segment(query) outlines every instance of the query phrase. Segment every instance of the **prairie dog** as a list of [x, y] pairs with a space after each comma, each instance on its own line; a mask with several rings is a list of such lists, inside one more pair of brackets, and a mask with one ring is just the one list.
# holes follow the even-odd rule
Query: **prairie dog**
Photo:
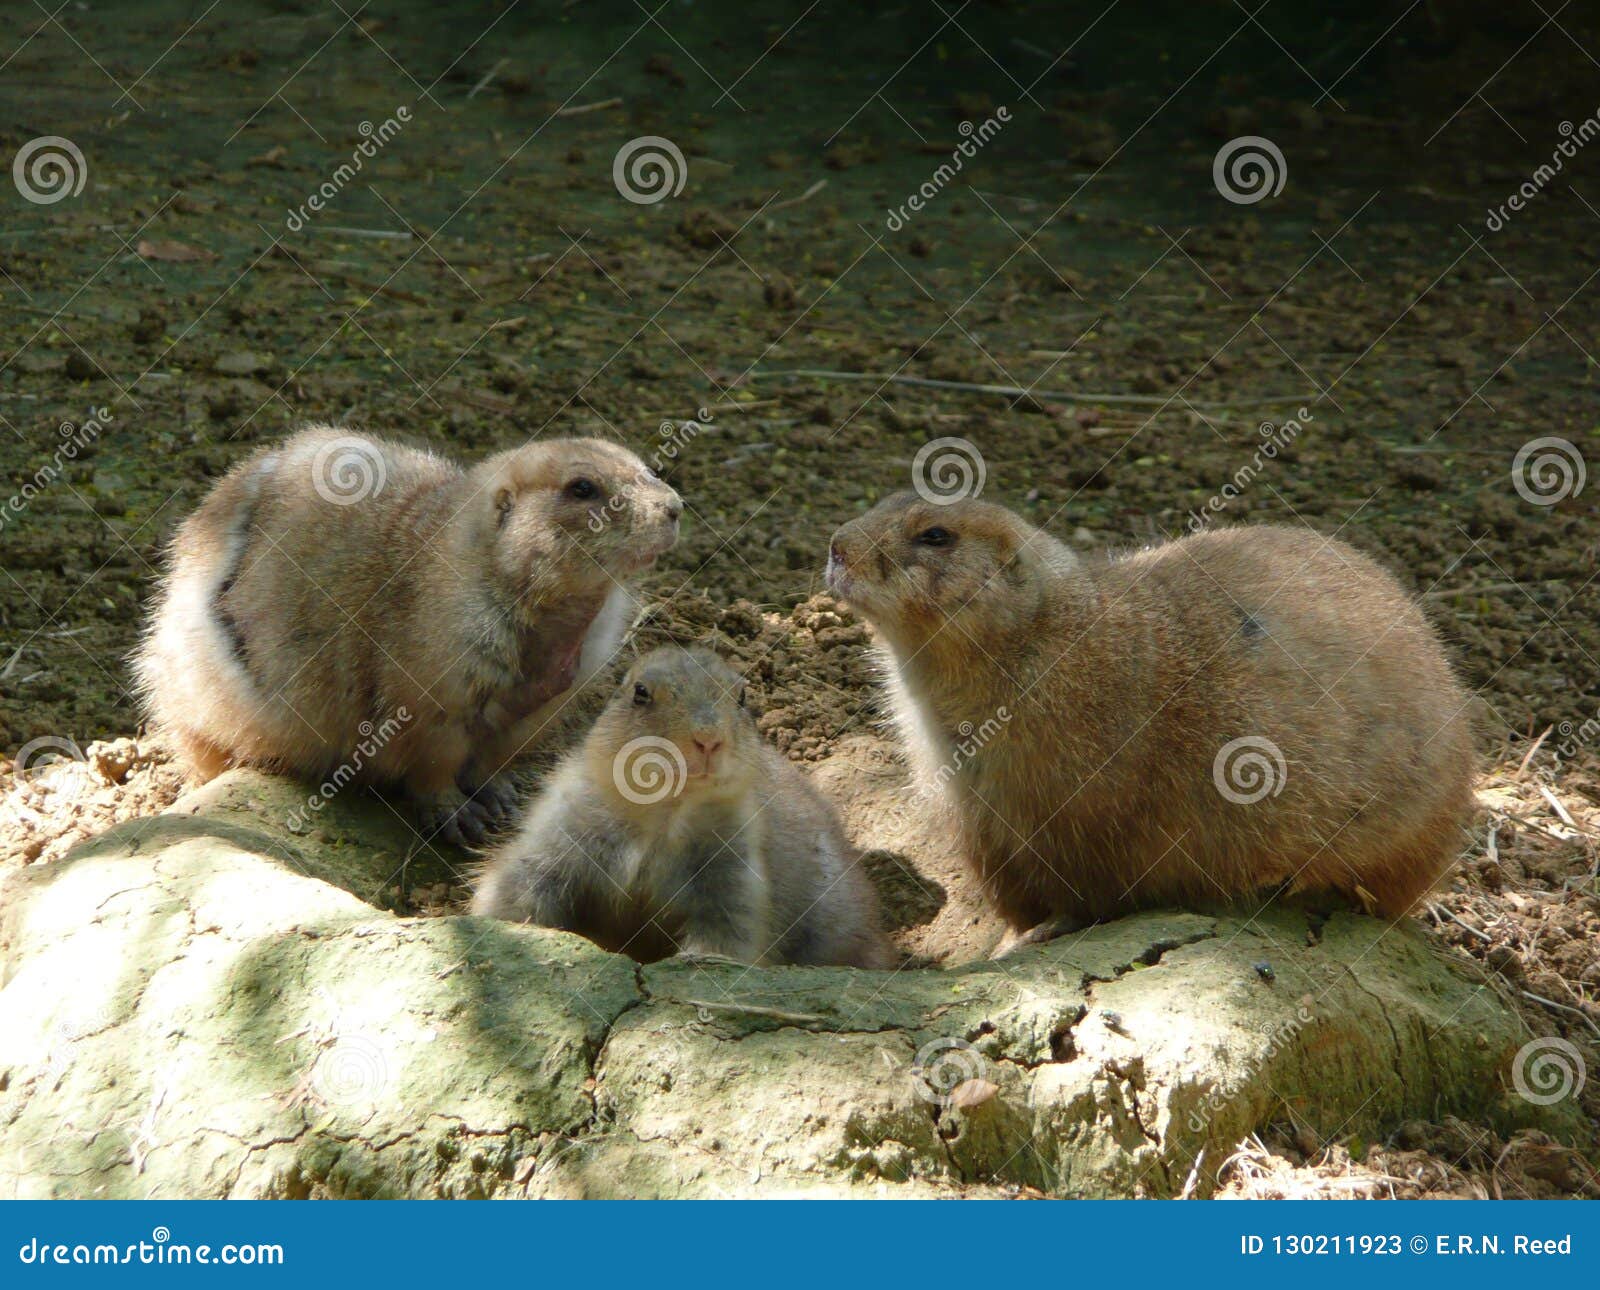
[[619, 445], [591, 439], [544, 440], [496, 454], [468, 469], [428, 452], [331, 427], [311, 427], [235, 466], [177, 531], [146, 635], [135, 658], [136, 676], [153, 725], [170, 733], [200, 778], [210, 778], [231, 764], [248, 763], [314, 778], [400, 783], [415, 803], [424, 829], [461, 844], [478, 842], [515, 797], [501, 772], [550, 723], [568, 691], [588, 680], [613, 654], [633, 615], [626, 583], [674, 543], [681, 503], [676, 493]]
[[1299, 528], [1268, 526], [1210, 531], [1119, 557], [1086, 559], [1001, 506], [970, 500], [939, 506], [899, 493], [835, 532], [826, 575], [830, 587], [866, 618], [881, 644], [893, 706], [917, 776], [953, 814], [970, 864], [1015, 935], [1035, 928], [1034, 939], [1144, 906], [1226, 901], [1268, 889], [1342, 892], [1391, 919], [1405, 914], [1453, 862], [1474, 798], [1468, 700], [1423, 614], [1388, 573], [1350, 546]]
[[745, 705], [744, 682], [718, 655], [702, 649], [663, 648], [636, 662], [583, 743], [552, 773], [517, 836], [494, 853], [480, 877], [471, 912], [579, 932], [607, 948], [647, 961], [676, 952], [766, 964], [800, 963], [887, 967], [892, 956], [880, 929], [877, 902], [833, 809], [797, 768], [761, 738]]

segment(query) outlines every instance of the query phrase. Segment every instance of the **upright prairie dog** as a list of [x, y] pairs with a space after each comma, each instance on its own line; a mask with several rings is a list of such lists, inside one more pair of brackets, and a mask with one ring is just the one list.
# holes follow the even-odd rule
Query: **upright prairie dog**
[[876, 899], [833, 809], [797, 768], [761, 738], [745, 705], [744, 682], [717, 654], [665, 647], [638, 660], [583, 742], [550, 776], [516, 837], [494, 853], [480, 877], [471, 912], [578, 932], [607, 948], [647, 961], [676, 953], [733, 958], [747, 963], [888, 966], [892, 955], [880, 929]]
[[501, 771], [549, 723], [567, 695], [608, 662], [630, 622], [634, 605], [624, 584], [674, 544], [681, 505], [678, 495], [621, 446], [593, 439], [551, 439], [496, 454], [467, 470], [428, 452], [330, 427], [310, 427], [228, 472], [175, 534], [165, 578], [134, 667], [153, 725], [170, 733], [202, 779], [244, 762], [315, 778], [400, 783], [416, 804], [423, 828], [458, 843], [476, 843], [511, 807], [515, 796]]
[[826, 574], [830, 587], [869, 621], [885, 655], [888, 690], [917, 775], [952, 810], [968, 860], [1013, 932], [1030, 940], [1145, 906], [1221, 902], [1268, 890], [1346, 892], [1372, 911], [1399, 918], [1440, 879], [1463, 843], [1461, 827], [1472, 808], [1473, 755], [1465, 694], [1424, 616], [1388, 573], [1346, 544], [1289, 526], [1213, 530], [1119, 557], [1086, 559], [1002, 507], [970, 499], [940, 506], [900, 493], [835, 533]]

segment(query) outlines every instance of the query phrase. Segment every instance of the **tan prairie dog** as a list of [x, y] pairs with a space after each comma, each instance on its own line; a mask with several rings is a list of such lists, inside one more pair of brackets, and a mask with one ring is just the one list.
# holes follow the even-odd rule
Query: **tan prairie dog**
[[1461, 828], [1473, 805], [1469, 702], [1423, 614], [1388, 573], [1345, 543], [1289, 526], [1214, 530], [1118, 557], [1085, 558], [1000, 506], [969, 499], [939, 506], [900, 493], [839, 529], [832, 540], [826, 581], [870, 623], [886, 657], [888, 689], [918, 777], [950, 807], [975, 873], [1014, 932], [1033, 939], [1146, 906], [1223, 902], [1261, 891], [1337, 891], [1388, 917], [1402, 916], [1437, 882], [1465, 841]]
[[628, 450], [592, 438], [535, 441], [464, 469], [441, 456], [341, 429], [313, 426], [248, 459], [228, 473], [179, 529], [135, 669], [154, 726], [170, 733], [202, 779], [242, 762], [305, 776], [400, 784], [416, 804], [424, 830], [458, 843], [474, 843], [513, 806], [514, 795], [502, 771], [542, 731], [568, 694], [608, 662], [630, 622], [634, 606], [625, 584], [675, 542], [681, 500]]
[[702, 649], [664, 648], [648, 654], [634, 665], [582, 744], [553, 772], [525, 817], [518, 835], [494, 853], [480, 877], [471, 912], [576, 932], [646, 962], [673, 954], [726, 957], [753, 964], [827, 964], [885, 968], [891, 961], [872, 887], [860, 870], [835, 811], [797, 768], [761, 738], [745, 705], [745, 683], [718, 655]]

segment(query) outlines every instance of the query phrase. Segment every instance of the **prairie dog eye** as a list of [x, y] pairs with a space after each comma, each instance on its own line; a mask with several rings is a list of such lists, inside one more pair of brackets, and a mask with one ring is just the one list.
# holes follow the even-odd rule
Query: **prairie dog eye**
[[496, 494], [494, 501], [496, 512], [496, 527], [503, 527], [511, 514], [514, 504], [514, 496], [509, 488], [501, 488]]
[[738, 705], [741, 709], [746, 707], [747, 689], [745, 686], [741, 686], [738, 695]]
[[642, 683], [638, 683], [634, 686], [633, 697], [634, 706], [648, 706], [651, 701], [651, 693], [648, 687]]
[[955, 540], [955, 534], [942, 527], [934, 526], [926, 529], [919, 533], [914, 540], [916, 544], [930, 547], [946, 547], [952, 545]]
[[565, 488], [566, 494], [573, 499], [582, 501], [591, 500], [599, 496], [601, 488], [593, 481], [584, 477], [579, 477], [569, 482]]

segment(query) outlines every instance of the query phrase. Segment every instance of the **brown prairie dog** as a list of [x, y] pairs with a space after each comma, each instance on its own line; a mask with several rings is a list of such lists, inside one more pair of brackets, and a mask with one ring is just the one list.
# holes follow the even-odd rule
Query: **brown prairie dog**
[[953, 812], [970, 864], [1016, 933], [1055, 919], [1053, 930], [1159, 904], [1213, 904], [1268, 889], [1347, 892], [1375, 912], [1398, 918], [1438, 881], [1459, 850], [1474, 796], [1468, 700], [1424, 616], [1389, 574], [1350, 546], [1305, 530], [1273, 526], [1214, 530], [1119, 557], [1084, 558], [1004, 508], [972, 499], [940, 506], [900, 493], [836, 531], [826, 573], [830, 587], [869, 621], [884, 651], [889, 692], [917, 774]]
[[797, 768], [761, 738], [744, 704], [744, 682], [729, 666], [709, 650], [664, 648], [637, 661], [584, 741], [549, 777], [516, 836], [494, 853], [480, 877], [471, 912], [578, 932], [607, 948], [647, 961], [678, 953], [768, 964], [795, 963], [887, 967], [892, 956], [880, 929], [876, 899], [833, 809]]
[[681, 504], [676, 493], [621, 446], [592, 439], [541, 440], [490, 457], [467, 470], [431, 453], [335, 428], [315, 426], [249, 458], [226, 475], [175, 534], [165, 578], [134, 667], [153, 725], [170, 733], [202, 779], [242, 762], [316, 778], [338, 771], [365, 782], [399, 782], [416, 802], [424, 828], [457, 842], [476, 842], [513, 804], [502, 770], [545, 729], [567, 697], [610, 659], [633, 615], [626, 583], [675, 542]]

